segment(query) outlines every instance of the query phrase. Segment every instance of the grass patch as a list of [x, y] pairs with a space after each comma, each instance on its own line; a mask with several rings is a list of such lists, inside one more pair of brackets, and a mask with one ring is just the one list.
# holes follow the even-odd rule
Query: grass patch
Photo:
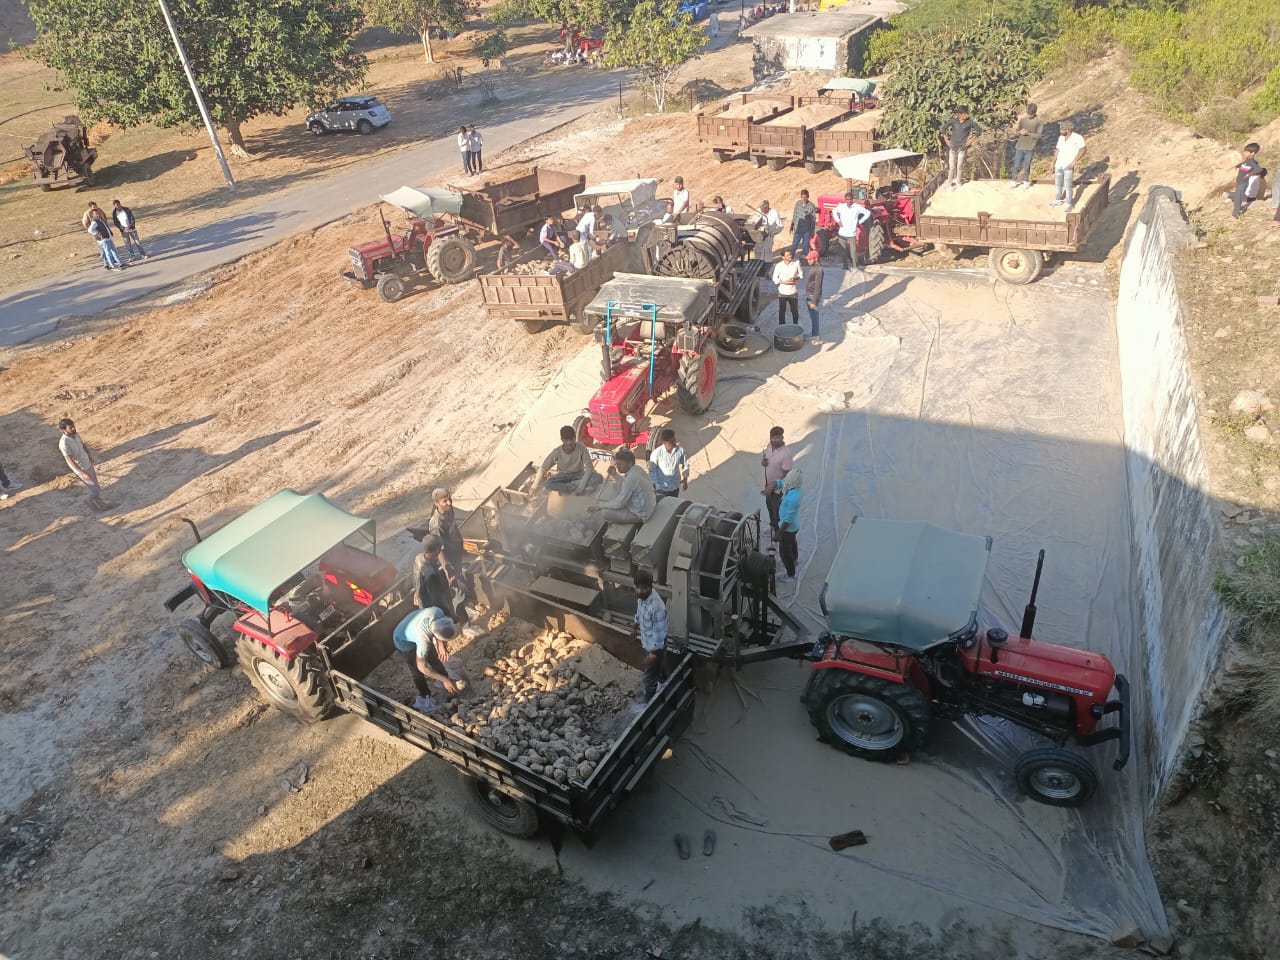
[[1215, 587], [1230, 610], [1243, 618], [1246, 627], [1240, 651], [1240, 662], [1236, 672], [1246, 679], [1247, 699], [1246, 708], [1258, 725], [1272, 732], [1280, 732], [1280, 538], [1271, 537], [1264, 540], [1243, 555], [1236, 571], [1230, 574], [1219, 574], [1215, 581]]

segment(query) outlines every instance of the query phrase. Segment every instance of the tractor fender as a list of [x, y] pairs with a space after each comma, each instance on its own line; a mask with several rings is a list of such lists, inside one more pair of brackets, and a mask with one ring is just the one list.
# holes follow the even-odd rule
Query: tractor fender
[[909, 684], [919, 689], [926, 698], [931, 697], [931, 685], [917, 658], [904, 654], [895, 654], [864, 647], [849, 641], [841, 641], [829, 645], [824, 658], [812, 666], [815, 671], [832, 669], [845, 670], [901, 684]]

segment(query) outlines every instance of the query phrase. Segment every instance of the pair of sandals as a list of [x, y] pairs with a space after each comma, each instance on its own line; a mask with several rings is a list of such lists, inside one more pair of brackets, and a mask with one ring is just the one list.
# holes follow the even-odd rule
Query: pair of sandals
[[[678, 833], [673, 836], [679, 857], [683, 860], [690, 860], [691, 852], [690, 840], [687, 834]], [[702, 851], [704, 856], [712, 856], [716, 843], [716, 832], [709, 828], [704, 831]]]

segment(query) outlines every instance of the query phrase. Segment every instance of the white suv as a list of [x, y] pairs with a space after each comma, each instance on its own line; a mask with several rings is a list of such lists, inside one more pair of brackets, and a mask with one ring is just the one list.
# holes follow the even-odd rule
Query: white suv
[[353, 96], [339, 98], [328, 106], [308, 115], [306, 119], [307, 127], [313, 134], [322, 135], [332, 131], [355, 131], [361, 134], [368, 134], [391, 123], [391, 116], [388, 108], [373, 96]]

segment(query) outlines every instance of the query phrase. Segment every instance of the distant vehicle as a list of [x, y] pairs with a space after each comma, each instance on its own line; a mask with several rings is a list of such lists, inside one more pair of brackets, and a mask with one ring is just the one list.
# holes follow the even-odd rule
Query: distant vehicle
[[353, 131], [366, 135], [391, 123], [391, 116], [387, 107], [374, 96], [354, 96], [339, 98], [324, 108], [307, 115], [306, 122], [308, 130], [316, 135], [322, 135], [335, 131]]
[[678, 13], [688, 13], [695, 23], [709, 17], [710, 8], [708, 0], [684, 0], [678, 6]]

